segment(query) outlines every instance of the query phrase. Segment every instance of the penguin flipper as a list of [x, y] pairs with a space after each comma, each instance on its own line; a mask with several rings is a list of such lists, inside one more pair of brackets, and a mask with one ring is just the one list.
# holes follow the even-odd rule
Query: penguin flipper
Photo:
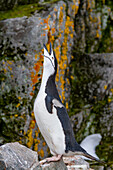
[[52, 96], [47, 95], [45, 99], [45, 101], [46, 107], [49, 113], [52, 114], [53, 104], [52, 102], [53, 98]]

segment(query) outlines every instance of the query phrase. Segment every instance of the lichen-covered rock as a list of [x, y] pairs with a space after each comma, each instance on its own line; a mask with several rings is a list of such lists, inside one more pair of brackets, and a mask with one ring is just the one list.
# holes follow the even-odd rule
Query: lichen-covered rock
[[[97, 133], [101, 133], [102, 137], [102, 140], [100, 145], [98, 148], [97, 152], [100, 158], [103, 159], [103, 158], [107, 161], [109, 161], [109, 155], [112, 155], [113, 153], [112, 145], [113, 143], [111, 142], [113, 138], [112, 136], [113, 128], [113, 121], [112, 123], [113, 117], [113, 53], [93, 54], [83, 54], [77, 55], [79, 54], [75, 53], [76, 59], [75, 63], [73, 60], [73, 74], [75, 75], [74, 79], [72, 83], [71, 99], [73, 104], [71, 108], [71, 114], [74, 114], [71, 118], [72, 122], [75, 132], [77, 132], [76, 138], [78, 142], [82, 141], [85, 137], [91, 134]], [[79, 110], [76, 110], [76, 109], [78, 105]], [[101, 149], [101, 155], [99, 152]], [[106, 152], [106, 148], [107, 150], [109, 152]]]
[[30, 169], [35, 162], [38, 162], [38, 156], [36, 152], [31, 150], [24, 146], [19, 144], [20, 143], [16, 142], [14, 143], [8, 143], [4, 145], [0, 146], [0, 170], [3, 169], [13, 169], [20, 170], [21, 169], [25, 170]]
[[112, 25], [113, 15], [112, 10], [110, 4], [111, 4], [110, 0], [109, 3], [105, 3], [105, 1], [101, 2], [93, 0], [92, 1], [82, 0], [79, 6], [79, 8], [77, 14], [74, 19], [74, 26], [76, 35], [74, 41], [74, 47], [76, 51], [81, 52], [92, 53], [97, 52], [101, 53], [102, 52], [108, 52], [108, 53], [113, 51], [112, 34], [113, 34]]
[[[0, 46], [1, 60], [0, 64], [1, 78], [1, 85], [0, 83], [1, 91], [0, 90], [1, 98], [1, 106], [2, 118], [0, 123], [4, 125], [3, 128], [2, 133], [9, 137], [8, 138], [2, 137], [1, 142], [5, 143], [5, 142], [17, 140], [21, 141], [29, 147], [33, 147], [35, 151], [37, 149], [42, 158], [48, 154], [47, 149], [46, 143], [40, 140], [39, 131], [37, 127], [36, 123], [34, 119], [33, 108], [33, 103], [39, 90], [42, 72], [43, 52], [43, 43], [48, 43], [51, 41], [52, 45], [54, 45], [54, 51], [55, 51], [59, 66], [59, 68], [56, 80], [57, 82], [59, 92], [63, 102], [65, 101], [67, 109], [68, 107], [68, 103], [67, 101], [70, 90], [69, 89], [69, 79], [65, 77], [65, 70], [68, 64], [72, 57], [70, 52], [72, 48], [73, 44], [74, 25], [73, 18], [66, 16], [66, 12], [68, 8], [68, 4], [62, 1], [60, 1], [55, 4], [47, 5], [47, 9], [41, 13], [37, 13], [30, 17], [14, 18], [0, 21]], [[72, 11], [71, 5], [75, 5], [73, 2], [68, 2], [70, 7], [69, 13], [74, 16], [74, 8]], [[6, 133], [7, 129], [10, 130], [8, 134]], [[76, 6], [79, 4], [76, 2]], [[39, 149], [41, 148], [46, 148], [45, 149]]]

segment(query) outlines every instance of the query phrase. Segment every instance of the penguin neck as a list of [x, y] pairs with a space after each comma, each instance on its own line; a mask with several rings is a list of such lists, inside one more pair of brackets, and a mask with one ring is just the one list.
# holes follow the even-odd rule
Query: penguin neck
[[[43, 71], [41, 85], [40, 90], [45, 92], [46, 87], [48, 83], [48, 81], [49, 81], [51, 85], [55, 85], [55, 76], [57, 75], [53, 74], [50, 74], [51, 71], [49, 69], [43, 68]], [[50, 78], [51, 76], [52, 78], [53, 79]]]
[[42, 79], [40, 89], [41, 92], [45, 92], [46, 85], [48, 80], [50, 76], [44, 67], [43, 70]]
[[48, 95], [58, 99], [59, 101], [60, 99], [56, 86], [55, 81], [56, 74], [55, 73], [51, 75], [47, 74], [47, 72], [45, 68], [43, 71], [42, 81], [41, 84], [40, 91], [46, 93]]

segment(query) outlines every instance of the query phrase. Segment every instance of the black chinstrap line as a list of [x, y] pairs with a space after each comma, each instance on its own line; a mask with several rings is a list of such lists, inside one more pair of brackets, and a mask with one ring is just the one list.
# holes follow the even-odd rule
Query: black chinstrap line
[[44, 57], [48, 58], [51, 62], [54, 69], [55, 69], [55, 68], [50, 58], [49, 57], [44, 55]]

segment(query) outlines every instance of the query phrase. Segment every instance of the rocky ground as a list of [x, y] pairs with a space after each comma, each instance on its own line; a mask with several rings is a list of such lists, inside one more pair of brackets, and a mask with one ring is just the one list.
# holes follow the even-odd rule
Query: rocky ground
[[[12, 170], [82, 170], [92, 170], [94, 169], [90, 168], [89, 163], [83, 160], [82, 158], [78, 157], [65, 157], [61, 160], [57, 162], [54, 162], [42, 164], [41, 161], [38, 161], [38, 156], [37, 152], [33, 151], [22, 145], [21, 145], [17, 142], [13, 143], [8, 143], [0, 147], [0, 170], [5, 170], [3, 169]], [[102, 166], [101, 165], [99, 170], [101, 170], [105, 167]]]

